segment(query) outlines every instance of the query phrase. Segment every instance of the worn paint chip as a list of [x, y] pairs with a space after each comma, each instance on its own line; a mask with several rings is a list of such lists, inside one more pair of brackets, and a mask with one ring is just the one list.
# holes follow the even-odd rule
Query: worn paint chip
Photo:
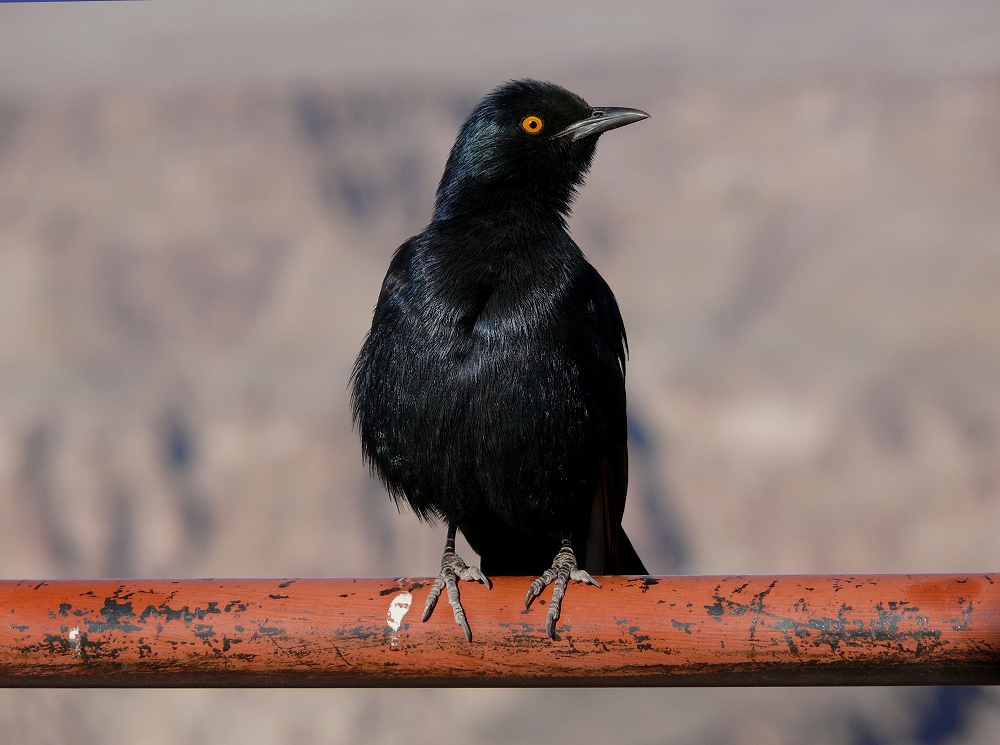
[[74, 651], [79, 655], [82, 651], [82, 646], [81, 631], [80, 627], [75, 627], [77, 628], [70, 629], [68, 633], [68, 639]]
[[389, 605], [387, 615], [387, 623], [391, 630], [394, 632], [399, 630], [402, 620], [410, 608], [412, 600], [412, 595], [408, 592], [402, 592], [394, 597]]

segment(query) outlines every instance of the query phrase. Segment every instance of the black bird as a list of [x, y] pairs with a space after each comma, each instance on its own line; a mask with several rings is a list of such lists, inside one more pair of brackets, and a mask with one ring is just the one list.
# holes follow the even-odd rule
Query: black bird
[[[382, 285], [371, 328], [353, 369], [353, 412], [365, 456], [396, 501], [405, 500], [422, 520], [445, 520], [448, 532], [440, 573], [427, 600], [423, 620], [427, 620], [445, 587], [457, 622], [471, 642], [471, 632], [459, 599], [458, 580], [477, 580], [491, 587], [487, 574], [540, 575], [529, 587], [525, 607], [555, 580], [545, 628], [552, 639], [569, 578], [600, 586], [590, 575], [647, 573], [621, 526], [627, 486], [626, 339], [624, 326], [613, 292], [570, 237], [566, 222], [576, 188], [582, 184], [602, 133], [649, 117], [636, 109], [591, 107], [582, 98], [552, 83], [521, 79], [498, 86], [477, 105], [460, 129], [441, 178], [430, 226], [397, 248]], [[454, 551], [457, 529], [481, 557], [481, 570], [467, 565]]]

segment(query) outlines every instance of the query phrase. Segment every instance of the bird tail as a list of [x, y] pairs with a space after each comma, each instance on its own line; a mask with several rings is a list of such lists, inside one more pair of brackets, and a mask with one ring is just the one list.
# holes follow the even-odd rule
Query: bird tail
[[624, 530], [619, 531], [618, 546], [618, 550], [616, 559], [610, 573], [624, 575], [647, 575], [648, 573], [642, 561], [635, 550]]

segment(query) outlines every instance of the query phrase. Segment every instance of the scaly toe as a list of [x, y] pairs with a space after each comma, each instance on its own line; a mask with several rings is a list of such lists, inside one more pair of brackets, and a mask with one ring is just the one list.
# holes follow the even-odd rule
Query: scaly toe
[[472, 637], [471, 630], [466, 617], [463, 606], [461, 604], [457, 581], [457, 579], [454, 573], [449, 573], [445, 578], [448, 591], [448, 599], [453, 611], [454, 620], [462, 629], [466, 637], [467, 641], [472, 642]]
[[573, 569], [570, 574], [571, 579], [595, 586], [596, 587], [601, 588], [601, 584], [594, 579], [588, 572], [578, 569]]
[[467, 566], [459, 571], [458, 574], [459, 578], [465, 581], [478, 581], [485, 585], [488, 589], [492, 589], [492, 583], [488, 576], [477, 567], [469, 567]]
[[464, 609], [461, 603], [458, 585], [458, 580], [479, 581], [486, 585], [488, 589], [492, 589], [492, 583], [486, 575], [477, 567], [470, 567], [453, 550], [446, 550], [442, 558], [440, 573], [433, 583], [425, 605], [422, 621], [427, 621], [431, 616], [441, 593], [446, 589], [449, 602], [452, 608], [454, 619], [461, 628], [467, 640], [471, 642], [472, 634]]
[[553, 588], [553, 593], [546, 619], [546, 632], [550, 639], [555, 639], [555, 633], [556, 625], [561, 613], [561, 605], [564, 598], [568, 580], [566, 574], [558, 577]]
[[446, 584], [443, 578], [443, 572], [435, 580], [432, 586], [426, 602], [422, 617], [422, 621], [426, 622], [430, 617], [436, 605], [437, 600], [441, 592], [445, 588]]
[[546, 586], [552, 582], [557, 576], [555, 571], [551, 568], [544, 571], [542, 576], [534, 580], [529, 587], [525, 599], [525, 608], [528, 609], [535, 598], [539, 596]]
[[563, 546], [553, 559], [552, 566], [539, 577], [532, 582], [525, 597], [525, 607], [529, 608], [533, 600], [538, 597], [547, 585], [554, 582], [552, 596], [546, 616], [546, 633], [551, 639], [555, 639], [556, 625], [561, 613], [561, 606], [568, 583], [571, 579], [601, 588], [600, 584], [586, 571], [578, 568], [575, 556], [568, 542], [565, 542]]

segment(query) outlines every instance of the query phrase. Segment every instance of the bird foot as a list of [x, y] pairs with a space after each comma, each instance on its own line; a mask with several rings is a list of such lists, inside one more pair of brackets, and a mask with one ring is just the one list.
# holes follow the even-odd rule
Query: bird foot
[[575, 556], [569, 543], [565, 543], [555, 557], [551, 567], [543, 572], [542, 576], [532, 582], [525, 597], [525, 608], [529, 608], [533, 600], [538, 597], [546, 586], [554, 581], [553, 593], [546, 619], [546, 632], [551, 639], [555, 639], [555, 627], [560, 615], [561, 605], [569, 580], [571, 579], [593, 585], [599, 588], [602, 586], [587, 572], [578, 568]]
[[459, 555], [453, 550], [446, 548], [442, 558], [440, 573], [433, 584], [423, 612], [422, 621], [427, 621], [431, 616], [441, 591], [446, 588], [449, 602], [452, 608], [456, 623], [461, 627], [468, 641], [472, 642], [472, 635], [464, 609], [461, 604], [457, 580], [478, 581], [486, 585], [488, 589], [492, 589], [492, 582], [478, 567], [469, 567]]

